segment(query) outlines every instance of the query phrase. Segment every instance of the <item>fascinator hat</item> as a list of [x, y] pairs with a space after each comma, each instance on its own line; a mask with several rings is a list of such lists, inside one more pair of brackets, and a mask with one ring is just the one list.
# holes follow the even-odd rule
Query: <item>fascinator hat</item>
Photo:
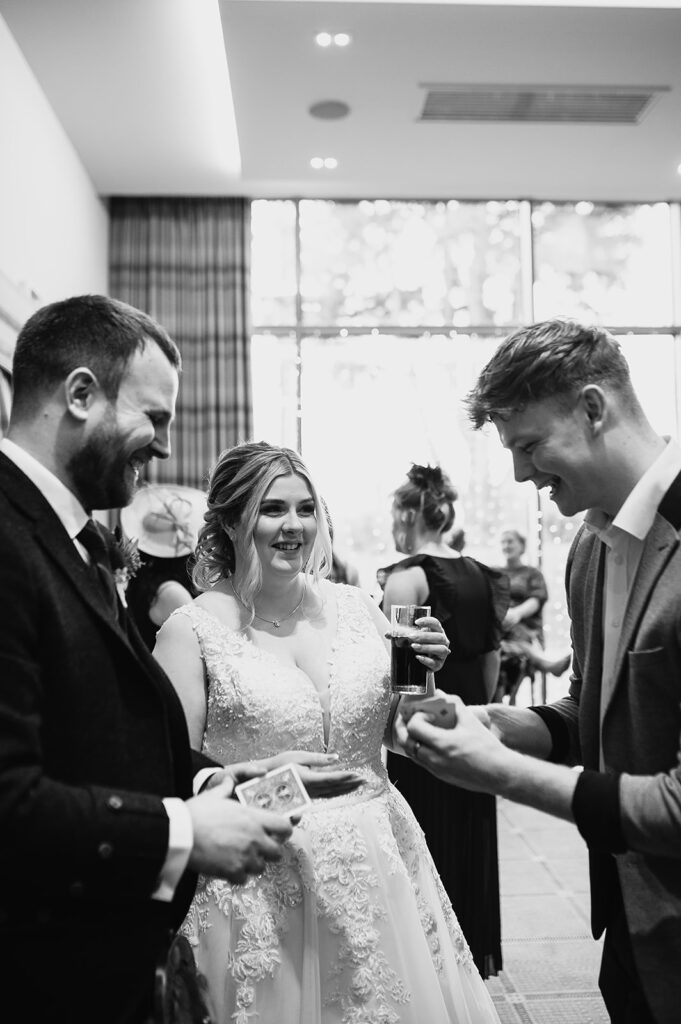
[[201, 490], [181, 485], [150, 484], [141, 488], [136, 494], [131, 504], [121, 510], [120, 516], [122, 529], [129, 538], [138, 542], [139, 551], [155, 557], [174, 558], [191, 554], [194, 550], [207, 506], [207, 496]]

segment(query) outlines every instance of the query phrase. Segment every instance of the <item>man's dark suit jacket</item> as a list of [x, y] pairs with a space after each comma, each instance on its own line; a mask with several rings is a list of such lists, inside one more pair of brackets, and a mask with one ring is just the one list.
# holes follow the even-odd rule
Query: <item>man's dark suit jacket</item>
[[[622, 625], [614, 668], [614, 684], [600, 725], [605, 544], [583, 526], [573, 544], [567, 564], [567, 584], [573, 646], [573, 666], [569, 697], [540, 710], [554, 736], [554, 753], [571, 763], [584, 765], [572, 802], [577, 826], [589, 845], [593, 932], [597, 938], [612, 919], [613, 905], [622, 900], [637, 971], [655, 1020], [662, 1024], [678, 1024], [681, 1017], [681, 699], [681, 473], [667, 492], [647, 536]], [[598, 771], [601, 748], [606, 770]], [[615, 870], [619, 885], [612, 885]]]
[[72, 1024], [142, 1021], [141, 999], [153, 989], [155, 964], [187, 909], [195, 879], [186, 873], [171, 904], [152, 899], [167, 852], [169, 825], [161, 797], [190, 797], [194, 765], [183, 712], [172, 686], [132, 627], [119, 626], [105, 610], [92, 575], [51, 507], [24, 473], [0, 452], [0, 1019], [23, 1021], [65, 1020]]

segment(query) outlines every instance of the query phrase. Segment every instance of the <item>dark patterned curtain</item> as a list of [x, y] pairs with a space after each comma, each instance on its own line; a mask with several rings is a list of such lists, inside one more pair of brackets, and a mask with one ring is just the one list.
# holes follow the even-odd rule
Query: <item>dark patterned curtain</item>
[[150, 314], [168, 330], [181, 351], [183, 364], [176, 420], [172, 433], [172, 457], [167, 461], [152, 460], [149, 479], [205, 488], [207, 473], [222, 449], [249, 437], [252, 423], [249, 351], [250, 334], [249, 323], [250, 206], [248, 199], [159, 198], [118, 197], [110, 200], [110, 294]]

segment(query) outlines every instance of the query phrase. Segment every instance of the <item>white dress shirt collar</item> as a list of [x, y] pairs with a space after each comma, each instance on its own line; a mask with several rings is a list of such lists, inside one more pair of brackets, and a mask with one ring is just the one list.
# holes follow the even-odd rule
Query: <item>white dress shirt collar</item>
[[637, 482], [614, 518], [596, 509], [589, 510], [585, 516], [585, 525], [596, 534], [605, 543], [612, 547], [613, 537], [621, 531], [639, 540], [644, 540], [651, 528], [660, 504], [673, 481], [681, 470], [681, 446], [675, 441], [665, 437], [666, 443], [665, 448]]
[[23, 471], [40, 491], [60, 520], [72, 541], [87, 522], [88, 515], [76, 497], [56, 476], [34, 457], [18, 445], [7, 438], [0, 440], [0, 449], [19, 469]]

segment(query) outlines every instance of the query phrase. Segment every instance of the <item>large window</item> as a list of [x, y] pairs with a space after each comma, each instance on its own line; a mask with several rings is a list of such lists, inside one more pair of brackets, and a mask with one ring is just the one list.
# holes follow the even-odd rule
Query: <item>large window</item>
[[653, 423], [660, 432], [678, 434], [677, 386], [681, 328], [678, 293], [679, 206], [666, 204], [618, 206], [513, 202], [262, 201], [252, 203], [253, 252], [252, 353], [255, 436], [301, 450], [331, 510], [339, 554], [355, 563], [363, 585], [375, 592], [375, 570], [397, 559], [390, 536], [391, 492], [403, 481], [411, 462], [441, 463], [459, 491], [458, 522], [466, 531], [466, 552], [490, 564], [500, 563], [499, 535], [506, 526], [520, 529], [528, 538], [528, 560], [542, 566], [551, 593], [545, 615], [548, 647], [563, 648], [569, 639], [562, 580], [566, 554], [581, 517], [566, 520], [534, 485], [514, 483], [510, 459], [492, 429], [471, 431], [461, 401], [499, 341], [517, 325], [553, 315], [571, 315], [607, 326], [620, 338], [639, 394]]

